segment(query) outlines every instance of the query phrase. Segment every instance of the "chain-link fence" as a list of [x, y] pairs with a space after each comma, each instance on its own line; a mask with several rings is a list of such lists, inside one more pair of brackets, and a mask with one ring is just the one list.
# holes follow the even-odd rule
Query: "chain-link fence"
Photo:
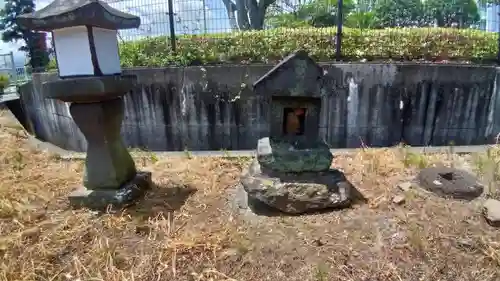
[[17, 80], [16, 65], [15, 67], [13, 51], [8, 53], [0, 53], [0, 71], [1, 75], [7, 76], [8, 78], [12, 80], [12, 79]]
[[[155, 66], [261, 62], [271, 63], [280, 59], [296, 49], [305, 49], [319, 61], [368, 61], [372, 60], [395, 61], [471, 62], [490, 63], [500, 62], [499, 42], [498, 33], [500, 29], [500, 6], [493, 0], [259, 0], [105, 0], [112, 6], [122, 11], [140, 16], [142, 24], [138, 29], [119, 31], [124, 66]], [[37, 0], [37, 10], [49, 2]], [[47, 50], [51, 50], [51, 38], [47, 37]]]
[[24, 66], [17, 66], [15, 62], [14, 56], [14, 52], [9, 52], [7, 53], [0, 53], [0, 93], [6, 93], [15, 92], [15, 86], [20, 84], [30, 79], [25, 70]]

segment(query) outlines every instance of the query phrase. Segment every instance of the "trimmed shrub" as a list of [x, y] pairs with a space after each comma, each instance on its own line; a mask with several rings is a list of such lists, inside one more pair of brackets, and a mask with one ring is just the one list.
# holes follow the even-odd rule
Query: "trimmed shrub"
[[[297, 49], [304, 49], [317, 61], [333, 61], [335, 57], [335, 39], [336, 27], [330, 28], [276, 29], [261, 31], [253, 31], [200, 35], [178, 36], [176, 53], [172, 52], [169, 38], [165, 36], [151, 37], [122, 43], [120, 48], [122, 67], [158, 67], [176, 65], [203, 65], [227, 63], [247, 64], [254, 63], [274, 63]], [[436, 61], [448, 60], [487, 63], [495, 61], [497, 54], [497, 33], [468, 29], [432, 28], [405, 28], [383, 29], [374, 30], [345, 28], [343, 32], [342, 45], [342, 56], [345, 61], [368, 60], [384, 60], [413, 61], [417, 60]]]
[[8, 75], [4, 74], [0, 74], [0, 91], [4, 91], [2, 90], [5, 89], [9, 84], [10, 80]]

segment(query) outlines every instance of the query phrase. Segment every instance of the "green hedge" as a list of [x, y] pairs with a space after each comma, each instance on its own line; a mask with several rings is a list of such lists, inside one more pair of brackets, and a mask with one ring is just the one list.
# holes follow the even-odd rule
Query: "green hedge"
[[[180, 36], [177, 40], [177, 51], [175, 55], [171, 50], [170, 41], [168, 37], [163, 36], [122, 43], [120, 47], [121, 60], [123, 67], [135, 67], [139, 66], [156, 67], [175, 65], [197, 65], [227, 63], [273, 63], [281, 59], [296, 49], [305, 49], [316, 61], [331, 61], [335, 59], [335, 51], [334, 40], [336, 28], [308, 28], [306, 29], [277, 29], [262, 31], [253, 31], [192, 36]], [[343, 59], [352, 61], [364, 59], [371, 60], [451, 60], [479, 62], [493, 62], [497, 56], [497, 42], [498, 34], [470, 29], [422, 28], [405, 28], [374, 30], [365, 30], [345, 28], [343, 33], [342, 46]]]

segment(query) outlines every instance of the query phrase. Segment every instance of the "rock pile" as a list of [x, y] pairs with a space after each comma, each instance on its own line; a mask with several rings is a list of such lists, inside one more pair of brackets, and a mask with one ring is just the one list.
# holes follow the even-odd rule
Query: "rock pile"
[[360, 198], [360, 194], [345, 177], [342, 172], [330, 168], [333, 157], [326, 143], [318, 141], [312, 142], [295, 137], [278, 139], [266, 138], [258, 140], [257, 157], [242, 174], [241, 183], [248, 197], [248, 202], [258, 202], [285, 213], [298, 214], [332, 208], [344, 208], [350, 206], [355, 199]]

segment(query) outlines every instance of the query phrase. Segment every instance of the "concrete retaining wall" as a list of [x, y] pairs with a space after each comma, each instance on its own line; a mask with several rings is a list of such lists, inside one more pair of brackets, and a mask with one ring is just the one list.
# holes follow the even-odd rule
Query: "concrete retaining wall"
[[[491, 141], [491, 136], [500, 131], [500, 105], [500, 99], [495, 99], [499, 90], [499, 73], [495, 67], [442, 65], [396, 64], [321, 64], [325, 74], [321, 101], [320, 134], [333, 148], [357, 148], [363, 143], [369, 146], [389, 146], [402, 142], [417, 146], [457, 144], [462, 145], [484, 144]], [[226, 66], [149, 69], [127, 69], [126, 73], [137, 74], [139, 85], [124, 97], [126, 109], [122, 131], [125, 141], [129, 146], [158, 151], [239, 149], [254, 149], [258, 138], [268, 136], [270, 128], [268, 97], [256, 95], [250, 86], [270, 69], [272, 65]], [[35, 135], [42, 140], [50, 142], [67, 150], [84, 151], [87, 143], [70, 117], [68, 104], [54, 100], [43, 99], [41, 91], [41, 83], [58, 78], [53, 74], [34, 74], [32, 84], [21, 88], [21, 98]]]

